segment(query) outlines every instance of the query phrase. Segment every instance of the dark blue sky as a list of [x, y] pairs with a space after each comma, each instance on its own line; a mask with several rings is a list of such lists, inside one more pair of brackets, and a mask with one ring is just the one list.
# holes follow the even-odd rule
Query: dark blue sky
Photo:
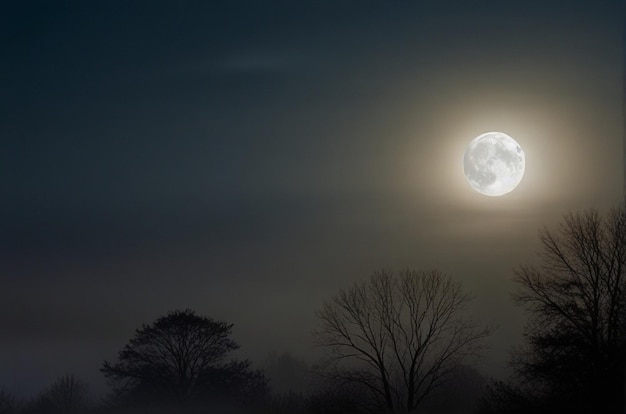
[[[509, 302], [511, 268], [534, 259], [537, 228], [551, 224], [568, 210], [592, 207], [604, 209], [622, 199], [622, 15], [619, 1], [247, 1], [0, 1], [0, 181], [3, 197], [0, 206], [0, 385], [26, 393], [40, 389], [57, 376], [71, 371], [100, 387], [99, 366], [125, 343], [135, 328], [177, 307], [192, 307], [200, 313], [232, 322], [243, 353], [260, 361], [272, 348], [309, 356], [314, 311], [339, 288], [379, 268], [436, 267], [457, 277], [476, 297], [476, 314], [500, 325], [483, 368], [486, 373], [502, 373], [508, 347], [519, 338], [524, 318]], [[475, 135], [498, 129], [513, 136], [527, 152], [527, 174], [517, 190], [499, 200], [473, 193], [462, 177], [461, 161], [465, 146]]]

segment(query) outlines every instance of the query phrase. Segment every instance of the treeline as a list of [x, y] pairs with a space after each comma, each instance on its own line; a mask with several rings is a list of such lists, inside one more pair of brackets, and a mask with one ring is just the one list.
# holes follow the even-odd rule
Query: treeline
[[78, 414], [183, 413], [284, 414], [437, 413], [511, 414], [522, 413], [622, 413], [625, 407], [626, 333], [626, 211], [618, 207], [603, 216], [594, 210], [568, 214], [557, 228], [540, 230], [541, 251], [537, 263], [515, 269], [516, 291], [511, 295], [515, 303], [527, 310], [529, 317], [523, 343], [510, 354], [514, 376], [500, 381], [487, 381], [470, 366], [485, 352], [485, 341], [493, 329], [469, 318], [466, 311], [472, 298], [450, 277], [438, 271], [376, 272], [365, 280], [345, 288], [324, 303], [316, 314], [315, 345], [324, 350], [324, 358], [312, 367], [287, 354], [271, 356], [262, 369], [254, 368], [250, 361], [231, 357], [239, 345], [230, 337], [234, 325], [186, 310], [175, 310], [139, 328], [121, 349], [115, 361], [104, 361], [100, 370], [110, 386], [110, 394], [96, 401], [89, 397], [88, 385], [71, 375], [61, 377], [34, 399], [22, 402], [6, 391], [0, 391], [0, 414]]
[[[66, 375], [59, 378], [37, 396], [28, 400], [20, 400], [9, 392], [0, 390], [0, 414], [55, 414], [206, 413], [227, 413], [240, 414], [251, 413], [304, 414], [377, 412], [383, 406], [369, 395], [369, 389], [361, 383], [345, 381], [337, 382], [329, 373], [324, 361], [313, 367], [288, 353], [269, 355], [261, 369], [253, 369], [249, 360], [235, 360], [228, 355], [240, 347], [231, 337], [232, 325], [199, 315], [192, 310], [175, 310], [148, 325], [143, 325], [120, 351], [115, 362], [104, 361], [101, 371], [108, 381], [111, 391], [106, 397], [95, 399], [91, 396], [88, 385], [73, 375]], [[458, 366], [441, 388], [432, 393], [431, 398], [424, 406], [433, 412], [448, 412], [466, 408], [468, 403], [475, 405], [485, 379], [468, 366]]]
[[[222, 398], [217, 401], [210, 398], [203, 402], [198, 401], [194, 404], [173, 404], [171, 400], [153, 396], [150, 402], [118, 400], [112, 395], [95, 399], [91, 394], [87, 383], [71, 375], [59, 377], [51, 386], [34, 398], [21, 400], [8, 392], [0, 390], [0, 413], [6, 414], [63, 413], [85, 414], [128, 413], [187, 413], [278, 414], [338, 414], [342, 413], [351, 414], [381, 412], [370, 407], [365, 407], [363, 403], [369, 399], [358, 386], [347, 385], [334, 388], [318, 377], [314, 369], [306, 365], [302, 360], [286, 353], [279, 356], [269, 357], [265, 365], [268, 372], [266, 392], [254, 401], [237, 399], [229, 400]], [[469, 412], [477, 407], [486, 384], [486, 378], [470, 367], [462, 367], [446, 385], [432, 395], [430, 400], [425, 403], [421, 412], [436, 414]], [[292, 387], [288, 383], [274, 388], [274, 378], [280, 382], [282, 376], [282, 381], [292, 379], [299, 383]], [[281, 372], [273, 377], [270, 372], [277, 369]]]

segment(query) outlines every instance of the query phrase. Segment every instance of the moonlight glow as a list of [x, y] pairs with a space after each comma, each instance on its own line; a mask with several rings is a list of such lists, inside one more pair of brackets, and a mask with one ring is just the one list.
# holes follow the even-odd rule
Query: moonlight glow
[[465, 152], [464, 159], [464, 172], [467, 179], [472, 188], [485, 195], [492, 196], [500, 196], [510, 192], [518, 185], [523, 176], [525, 168], [525, 156], [521, 147], [512, 137], [500, 132], [489, 132], [479, 136], [470, 142]]

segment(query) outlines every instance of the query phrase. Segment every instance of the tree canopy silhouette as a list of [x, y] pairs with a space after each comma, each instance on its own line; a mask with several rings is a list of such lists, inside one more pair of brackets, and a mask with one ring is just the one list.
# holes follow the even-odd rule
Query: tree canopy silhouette
[[556, 229], [539, 231], [542, 249], [539, 265], [522, 266], [514, 273], [518, 288], [513, 299], [531, 313], [525, 334], [526, 346], [512, 362], [521, 379], [541, 389], [548, 406], [552, 400], [561, 406], [568, 402], [572, 412], [591, 412], [599, 409], [603, 412], [622, 412], [624, 394], [624, 368], [626, 349], [626, 279], [624, 274], [626, 259], [626, 212], [623, 207], [613, 209], [604, 216], [593, 210], [565, 215], [563, 221]]
[[178, 404], [192, 403], [209, 398], [227, 398], [243, 399], [265, 393], [266, 381], [261, 372], [251, 370], [248, 361], [225, 361], [226, 355], [239, 348], [238, 344], [230, 338], [232, 325], [199, 315], [190, 310], [181, 311], [177, 310], [159, 318], [152, 324], [143, 326], [120, 352], [116, 363], [110, 363], [105, 361], [101, 370], [119, 395], [154, 401], [167, 401]]
[[351, 384], [361, 384], [371, 397], [387, 410], [415, 410], [434, 389], [441, 384], [468, 357], [476, 355], [481, 347], [483, 339], [489, 335], [490, 330], [464, 318], [462, 314], [470, 300], [469, 296], [462, 292], [460, 284], [438, 271], [407, 271], [395, 275], [387, 271], [376, 272], [367, 280], [342, 290], [322, 307], [317, 314], [320, 324], [316, 332], [317, 344], [329, 350], [326, 373], [332, 379]]

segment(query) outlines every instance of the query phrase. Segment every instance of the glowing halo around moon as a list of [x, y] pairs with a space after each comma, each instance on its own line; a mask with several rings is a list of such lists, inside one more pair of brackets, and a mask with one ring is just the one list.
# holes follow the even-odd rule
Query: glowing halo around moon
[[519, 184], [523, 176], [525, 168], [525, 155], [520, 145], [509, 135], [499, 132], [487, 132], [472, 140], [465, 151], [463, 163], [465, 176], [473, 189], [482, 194], [489, 196], [501, 196], [510, 192]]

